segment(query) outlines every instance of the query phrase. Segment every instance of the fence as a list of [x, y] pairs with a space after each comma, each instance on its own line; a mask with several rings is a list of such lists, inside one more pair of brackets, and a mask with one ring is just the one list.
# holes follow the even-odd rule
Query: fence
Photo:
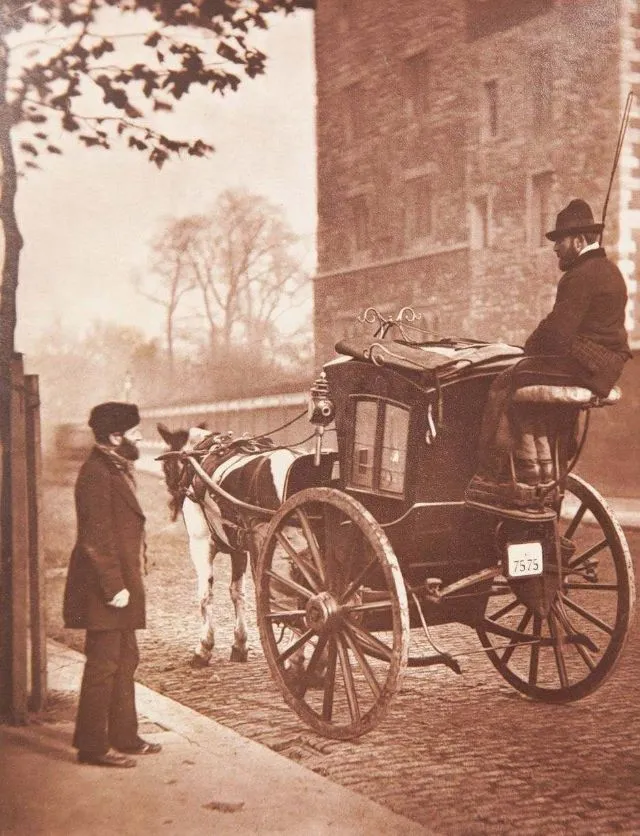
[[0, 576], [0, 673], [0, 711], [17, 724], [26, 722], [29, 709], [38, 710], [44, 706], [46, 699], [46, 632], [45, 617], [44, 562], [39, 514], [41, 505], [41, 441], [39, 387], [37, 375], [24, 375], [22, 355], [16, 354], [12, 363], [10, 393], [7, 405], [10, 414], [11, 440], [9, 449], [2, 449], [2, 470], [3, 474], [0, 521], [2, 549]]

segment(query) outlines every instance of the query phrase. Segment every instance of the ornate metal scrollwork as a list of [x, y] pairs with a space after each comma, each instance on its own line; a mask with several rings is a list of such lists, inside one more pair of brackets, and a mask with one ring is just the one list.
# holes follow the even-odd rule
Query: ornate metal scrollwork
[[384, 338], [390, 329], [394, 328], [398, 329], [403, 339], [410, 341], [403, 327], [403, 322], [408, 324], [422, 319], [422, 315], [409, 306], [403, 306], [397, 314], [385, 316], [373, 307], [369, 307], [360, 315], [357, 318], [360, 323], [375, 324], [378, 326], [374, 334], [375, 338]]

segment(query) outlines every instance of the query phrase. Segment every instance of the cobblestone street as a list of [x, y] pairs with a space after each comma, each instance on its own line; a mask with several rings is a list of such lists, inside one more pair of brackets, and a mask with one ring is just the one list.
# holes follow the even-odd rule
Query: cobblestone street
[[[353, 742], [330, 741], [309, 731], [288, 708], [271, 680], [260, 646], [256, 627], [252, 581], [247, 588], [251, 651], [247, 665], [228, 662], [232, 636], [232, 608], [228, 593], [230, 560], [224, 554], [218, 558], [215, 593], [220, 616], [214, 660], [206, 670], [191, 670], [189, 662], [199, 629], [194, 573], [188, 558], [183, 523], [169, 524], [164, 484], [153, 475], [139, 475], [141, 504], [147, 513], [150, 567], [148, 579], [148, 630], [139, 633], [142, 661], [137, 674], [142, 683], [297, 761], [319, 773], [423, 824], [426, 832], [441, 834], [543, 834], [638, 832], [640, 828], [640, 680], [640, 638], [636, 622], [621, 663], [610, 680], [595, 695], [567, 706], [551, 706], [523, 700], [498, 674], [481, 652], [475, 632], [455, 625], [433, 629], [438, 645], [461, 655], [462, 677], [446, 669], [409, 670], [384, 722], [372, 732]], [[45, 484], [44, 538], [49, 568], [48, 597], [50, 635], [81, 650], [82, 633], [61, 628], [60, 602], [64, 579], [62, 570], [74, 541], [72, 481]], [[640, 552], [640, 532], [628, 532], [632, 553]]]

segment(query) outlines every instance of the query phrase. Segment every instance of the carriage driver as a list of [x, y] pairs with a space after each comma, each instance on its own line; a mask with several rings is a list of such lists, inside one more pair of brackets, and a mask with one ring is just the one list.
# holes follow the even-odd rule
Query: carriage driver
[[154, 754], [160, 751], [161, 745], [145, 741], [139, 737], [134, 688], [134, 675], [139, 659], [135, 630], [145, 627], [145, 603], [142, 573], [144, 558], [144, 515], [136, 497], [132, 466], [139, 454], [137, 444], [142, 438], [138, 425], [140, 418], [136, 404], [106, 402], [92, 408], [89, 421], [97, 443], [81, 468], [76, 483], [77, 540], [71, 556], [64, 598], [64, 626], [86, 630], [85, 664], [73, 742], [78, 751], [78, 762], [111, 767], [133, 767], [137, 762], [130, 755]]
[[626, 285], [618, 267], [608, 259], [599, 239], [604, 224], [595, 222], [590, 206], [584, 200], [574, 199], [557, 216], [556, 227], [545, 235], [551, 241], [562, 273], [552, 311], [539, 324], [524, 344], [524, 354], [532, 358], [501, 374], [491, 386], [480, 435], [480, 470], [477, 478], [499, 483], [509, 478], [504, 468], [508, 454], [513, 453], [517, 482], [531, 485], [553, 481], [553, 470], [542, 410], [536, 410], [537, 404], [510, 404], [510, 393], [521, 383], [543, 383], [584, 386], [605, 398], [620, 376], [625, 363], [631, 356], [625, 327]]

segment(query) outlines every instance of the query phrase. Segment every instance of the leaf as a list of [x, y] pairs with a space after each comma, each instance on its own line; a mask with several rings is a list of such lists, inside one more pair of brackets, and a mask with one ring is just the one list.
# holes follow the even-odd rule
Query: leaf
[[58, 154], [58, 155], [62, 154], [62, 152], [60, 148], [56, 146], [52, 145], [48, 145], [46, 150], [50, 153], [53, 154]]
[[148, 146], [147, 144], [133, 136], [130, 136], [128, 142], [128, 146], [135, 149], [140, 150], [146, 150]]
[[166, 111], [170, 112], [174, 109], [172, 105], [173, 104], [156, 99], [154, 100], [153, 109], [155, 111]]
[[71, 113], [67, 111], [64, 114], [62, 120], [62, 126], [64, 130], [71, 132], [78, 130], [80, 126], [78, 121], [73, 117]]
[[33, 156], [37, 156], [38, 152], [34, 145], [28, 142], [23, 141], [19, 144], [20, 149], [27, 153], [31, 154]]
[[159, 43], [161, 39], [161, 35], [157, 32], [153, 32], [148, 36], [144, 42], [144, 45], [153, 48]]
[[218, 46], [216, 52], [223, 58], [237, 64], [243, 64], [243, 59], [238, 55], [238, 51], [222, 40]]
[[160, 170], [168, 157], [168, 153], [158, 148], [154, 148], [151, 152], [149, 157], [150, 161], [154, 163]]

